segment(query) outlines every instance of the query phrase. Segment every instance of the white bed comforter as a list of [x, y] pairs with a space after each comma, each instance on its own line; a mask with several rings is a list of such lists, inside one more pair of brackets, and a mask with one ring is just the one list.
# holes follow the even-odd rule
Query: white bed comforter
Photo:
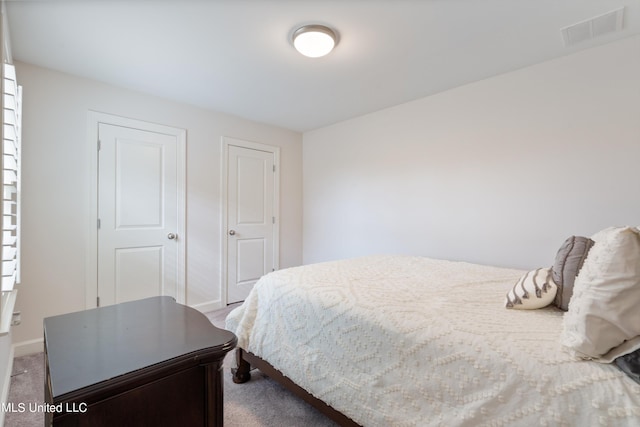
[[317, 264], [278, 271], [264, 276], [256, 285], [246, 301], [228, 315], [226, 327], [238, 335], [238, 345], [268, 361], [285, 375], [317, 397], [364, 426], [640, 426], [640, 386], [614, 366], [573, 359], [559, 344], [563, 313], [555, 308], [527, 311], [507, 310], [504, 306], [504, 297], [523, 271], [406, 256], [378, 256]]

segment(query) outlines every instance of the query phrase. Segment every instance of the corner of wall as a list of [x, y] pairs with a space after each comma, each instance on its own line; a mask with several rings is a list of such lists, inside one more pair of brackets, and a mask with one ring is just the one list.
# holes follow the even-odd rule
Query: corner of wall
[[[8, 334], [1, 337], [0, 338], [0, 402], [4, 404], [8, 401], [8, 397], [12, 371], [13, 367], [14, 349], [11, 344], [12, 338], [11, 333]], [[4, 426], [4, 412], [0, 410], [0, 426]]]

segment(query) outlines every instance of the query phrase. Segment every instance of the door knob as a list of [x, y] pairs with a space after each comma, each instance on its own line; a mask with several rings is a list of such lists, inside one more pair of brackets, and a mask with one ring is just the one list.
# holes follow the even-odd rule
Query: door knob
[[169, 233], [167, 236], [167, 238], [171, 240], [176, 239], [177, 235], [173, 233]]
[[231, 229], [233, 230], [229, 230], [228, 234], [232, 236], [236, 234], [235, 230]]

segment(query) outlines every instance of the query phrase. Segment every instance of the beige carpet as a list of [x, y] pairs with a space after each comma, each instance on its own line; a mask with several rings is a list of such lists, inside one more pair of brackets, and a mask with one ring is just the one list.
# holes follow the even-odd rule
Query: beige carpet
[[[224, 361], [224, 418], [225, 426], [236, 427], [257, 427], [276, 426], [280, 427], [315, 426], [324, 426], [331, 427], [336, 425], [305, 402], [290, 393], [258, 371], [253, 371], [251, 381], [245, 384], [234, 384], [229, 373], [234, 354], [230, 353]], [[27, 372], [16, 375], [12, 378], [9, 394], [9, 402], [27, 404], [31, 402], [44, 403], [44, 368], [43, 353], [33, 355], [19, 357], [14, 360], [14, 373]], [[31, 413], [27, 411], [23, 413], [5, 413], [5, 427], [28, 427], [45, 425], [42, 413]], [[224, 320], [229, 311], [235, 307], [231, 306], [224, 309], [206, 314], [216, 327], [224, 327]]]

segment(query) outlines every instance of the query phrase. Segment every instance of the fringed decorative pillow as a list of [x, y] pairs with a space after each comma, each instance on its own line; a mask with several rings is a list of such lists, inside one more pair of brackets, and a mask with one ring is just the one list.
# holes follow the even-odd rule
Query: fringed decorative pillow
[[505, 304], [505, 308], [516, 309], [538, 309], [549, 305], [553, 302], [557, 292], [557, 286], [552, 277], [551, 268], [541, 268], [531, 271], [522, 276], [511, 290], [507, 294]]

